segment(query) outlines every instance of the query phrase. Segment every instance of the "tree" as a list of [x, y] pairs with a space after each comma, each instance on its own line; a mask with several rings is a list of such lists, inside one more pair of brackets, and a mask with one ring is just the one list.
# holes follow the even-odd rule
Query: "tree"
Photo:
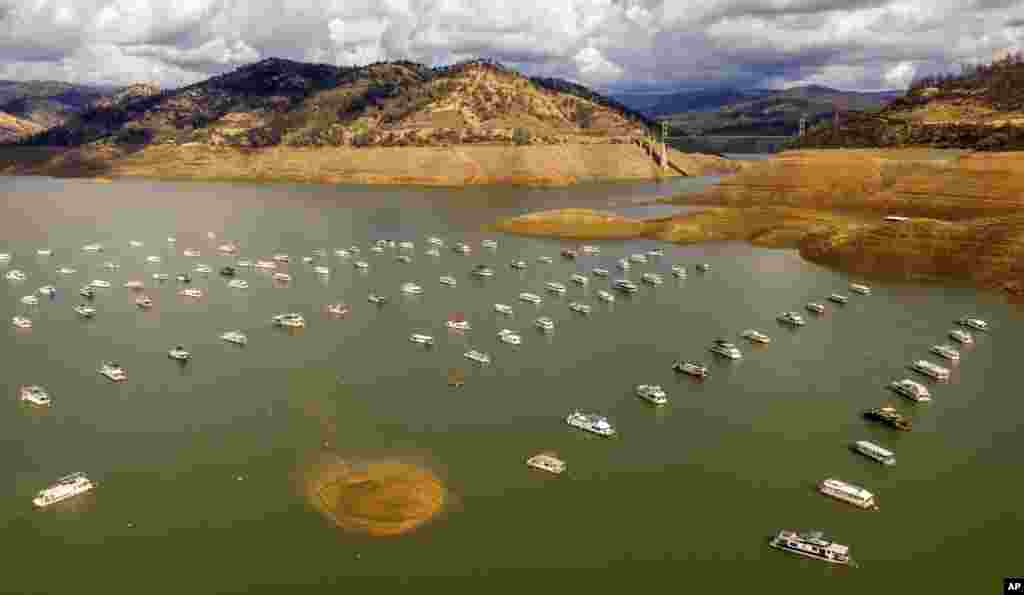
[[592, 125], [593, 115], [593, 106], [587, 103], [578, 102], [576, 110], [576, 123], [580, 128], [587, 129]]
[[531, 135], [529, 131], [525, 128], [521, 127], [516, 127], [513, 131], [512, 139], [515, 144], [520, 146], [530, 144], [531, 140]]

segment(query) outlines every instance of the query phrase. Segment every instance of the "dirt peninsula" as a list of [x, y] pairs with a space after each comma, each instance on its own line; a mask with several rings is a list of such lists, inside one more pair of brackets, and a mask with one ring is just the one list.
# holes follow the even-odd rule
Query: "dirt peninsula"
[[[757, 163], [701, 193], [667, 198], [664, 202], [707, 207], [699, 212], [647, 221], [614, 219], [604, 222], [593, 213], [568, 219], [560, 211], [529, 215], [498, 223], [499, 230], [587, 239], [607, 238], [610, 230], [636, 229], [635, 235], [680, 243], [720, 240], [745, 240], [757, 245], [795, 248], [809, 260], [864, 275], [896, 275], [908, 279], [952, 280], [1023, 294], [1024, 286], [1024, 153], [989, 153], [920, 149], [791, 151]], [[900, 221], [885, 220], [889, 215], [908, 218]]]

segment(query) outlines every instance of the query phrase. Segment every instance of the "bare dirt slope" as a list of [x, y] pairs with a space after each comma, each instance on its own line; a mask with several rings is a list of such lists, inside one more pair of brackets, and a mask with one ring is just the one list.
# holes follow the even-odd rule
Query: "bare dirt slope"
[[[15, 148], [0, 151], [0, 174], [73, 176], [78, 177], [139, 177], [303, 182], [308, 183], [361, 183], [451, 185], [507, 183], [530, 185], [567, 185], [586, 181], [645, 180], [677, 174], [661, 170], [638, 146], [627, 144], [580, 144], [521, 146], [497, 145], [457, 145], [449, 147], [375, 147], [365, 148], [331, 147], [310, 148], [276, 147], [255, 150], [194, 144], [181, 146], [159, 145], [130, 150], [105, 146], [66, 150], [42, 148]], [[672, 160], [694, 176], [734, 172], [737, 163], [711, 156], [678, 154]]]
[[[650, 237], [682, 243], [716, 240], [746, 240], [759, 245], [796, 248], [808, 259], [862, 274], [897, 275], [904, 278], [956, 280], [1024, 295], [1024, 154], [955, 152], [912, 150], [792, 151], [756, 164], [700, 194], [676, 197], [680, 204], [708, 206], [705, 210], [691, 214], [638, 223], [636, 237]], [[529, 232], [563, 236], [567, 228], [573, 237], [604, 237], [610, 226], [594, 218], [588, 223], [578, 217], [558, 233], [546, 229], [564, 220], [556, 215], [533, 221]], [[890, 222], [883, 218], [890, 215], [909, 217], [910, 221]], [[505, 230], [520, 231], [506, 222]]]

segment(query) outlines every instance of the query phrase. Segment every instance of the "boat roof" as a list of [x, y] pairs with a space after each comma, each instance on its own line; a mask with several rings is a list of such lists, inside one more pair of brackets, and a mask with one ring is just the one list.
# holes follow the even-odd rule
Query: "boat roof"
[[868, 499], [873, 497], [872, 493], [862, 487], [847, 483], [840, 480], [830, 478], [823, 481], [823, 483], [830, 488], [834, 489], [854, 497], [864, 499]]
[[857, 445], [865, 449], [870, 450], [882, 456], [894, 456], [894, 453], [878, 445], [871, 442], [862, 440], [856, 442]]

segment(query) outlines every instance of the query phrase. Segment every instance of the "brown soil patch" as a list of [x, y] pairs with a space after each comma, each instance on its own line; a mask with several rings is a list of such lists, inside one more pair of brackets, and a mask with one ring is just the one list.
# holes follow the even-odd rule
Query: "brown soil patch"
[[[758, 245], [797, 248], [806, 259], [864, 275], [895, 276], [908, 279], [946, 279], [1024, 294], [1024, 162], [1024, 154], [943, 152], [915, 148], [911, 150], [837, 150], [788, 152], [756, 164], [699, 194], [682, 195], [668, 202], [709, 207], [696, 213], [645, 221], [633, 221], [560, 212], [537, 213], [499, 223], [499, 230], [559, 237], [599, 238], [648, 237], [680, 243], [720, 240], [745, 240]], [[911, 217], [907, 222], [885, 222], [886, 214]]]
[[375, 536], [392, 536], [406, 533], [423, 525], [443, 510], [446, 499], [446, 492], [439, 479], [425, 469], [399, 462], [385, 462], [367, 463], [358, 466], [342, 461], [318, 465], [308, 476], [305, 487], [309, 501], [316, 509], [340, 528]]
[[[92, 146], [67, 150], [8, 147], [0, 150], [0, 175], [43, 175], [67, 177], [145, 177], [171, 179], [270, 181], [278, 182], [321, 183], [408, 184], [450, 186], [482, 184], [509, 184], [561, 186], [584, 182], [620, 180], [652, 180], [680, 175], [676, 172], [663, 170], [635, 144], [577, 144], [532, 146], [490, 145], [455, 145], [450, 147], [292, 148], [243, 149], [195, 144], [180, 145], [154, 145], [127, 150]], [[674, 153], [670, 159], [690, 175], [707, 175], [737, 170], [740, 166], [733, 162], [712, 156]]]

